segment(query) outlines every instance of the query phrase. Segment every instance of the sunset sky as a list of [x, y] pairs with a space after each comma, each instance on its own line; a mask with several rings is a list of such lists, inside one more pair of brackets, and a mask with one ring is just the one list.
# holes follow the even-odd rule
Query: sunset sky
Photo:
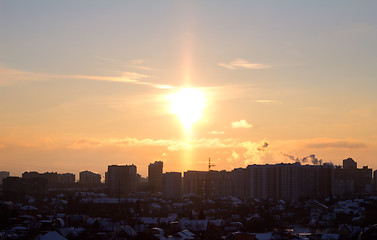
[[292, 163], [301, 159], [320, 160], [338, 165], [346, 158], [351, 157], [361, 166], [377, 167], [377, 1], [117, 1], [0, 1], [0, 168], [18, 176], [25, 171], [56, 171], [60, 173], [88, 170], [104, 174], [109, 164], [135, 164], [140, 174], [146, 178], [148, 164], [157, 160], [164, 161], [164, 171], [206, 170], [209, 157], [217, 170], [245, 167], [249, 164]]

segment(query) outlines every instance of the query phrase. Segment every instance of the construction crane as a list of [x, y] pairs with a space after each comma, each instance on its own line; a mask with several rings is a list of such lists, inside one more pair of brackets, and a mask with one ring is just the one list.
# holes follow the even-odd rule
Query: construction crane
[[211, 167], [214, 167], [216, 165], [212, 164], [211, 165], [211, 160], [209, 157], [208, 167], [208, 171], [211, 171]]

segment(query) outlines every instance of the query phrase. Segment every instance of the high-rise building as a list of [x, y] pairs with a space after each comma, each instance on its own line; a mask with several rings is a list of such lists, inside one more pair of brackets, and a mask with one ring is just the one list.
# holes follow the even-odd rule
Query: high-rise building
[[59, 183], [62, 184], [74, 184], [75, 182], [75, 174], [69, 173], [62, 173], [64, 174], [60, 174], [60, 179]]
[[246, 197], [250, 194], [248, 194], [248, 189], [250, 188], [248, 184], [249, 182], [247, 178], [247, 172], [245, 168], [238, 168], [231, 171], [232, 179], [232, 195], [238, 197]]
[[150, 189], [150, 191], [154, 193], [157, 192], [162, 192], [162, 180], [163, 166], [163, 162], [161, 161], [156, 161], [152, 164], [153, 163], [149, 164], [148, 169], [148, 181]]
[[90, 171], [81, 171], [79, 174], [79, 179], [80, 185], [88, 187], [91, 187], [99, 185], [101, 182], [101, 175]]
[[183, 187], [184, 185], [183, 192], [184, 194], [191, 193], [204, 196], [206, 195], [206, 183], [207, 179], [208, 171], [186, 171], [188, 172], [184, 172]]
[[29, 172], [25, 172], [22, 174], [22, 178], [25, 179], [43, 178], [47, 180], [48, 184], [48, 187], [61, 187], [68, 184], [74, 184], [75, 182], [75, 175], [71, 173], [68, 173], [60, 174], [56, 172], [50, 172], [40, 173], [33, 171]]
[[170, 198], [178, 198], [181, 196], [182, 192], [182, 177], [180, 172], [166, 172], [168, 173], [164, 173], [162, 177], [162, 191], [164, 196]]
[[233, 194], [233, 182], [232, 173], [224, 170], [220, 171], [211, 171], [213, 170], [209, 171], [207, 181], [211, 181], [213, 182], [208, 182], [207, 185], [208, 191], [207, 189], [208, 196], [229, 196]]
[[4, 184], [3, 183], [3, 179], [9, 177], [10, 175], [11, 174], [7, 171], [0, 171], [0, 185]]
[[372, 169], [368, 168], [368, 166], [364, 166], [363, 168], [357, 168], [357, 163], [351, 158], [343, 160], [343, 168], [338, 167], [334, 170], [335, 174], [334, 179], [335, 184], [334, 187], [334, 194], [342, 196], [350, 196], [356, 194], [363, 194], [372, 192]]
[[344, 159], [343, 162], [343, 169], [357, 169], [357, 162], [355, 161], [351, 158], [346, 158], [348, 159]]
[[108, 177], [107, 182], [109, 190], [110, 195], [116, 197], [125, 197], [129, 194], [136, 191], [136, 180], [137, 170], [136, 166], [132, 164], [133, 165], [112, 165], [108, 166], [107, 179]]
[[3, 182], [3, 192], [5, 199], [14, 200], [22, 200], [26, 195], [30, 195], [34, 197], [46, 197], [48, 188], [46, 179], [41, 177], [33, 178], [6, 177]]

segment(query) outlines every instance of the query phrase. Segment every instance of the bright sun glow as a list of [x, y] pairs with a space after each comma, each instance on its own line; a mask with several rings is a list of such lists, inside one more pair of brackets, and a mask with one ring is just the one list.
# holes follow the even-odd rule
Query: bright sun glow
[[203, 92], [198, 89], [190, 88], [183, 88], [177, 92], [170, 95], [171, 107], [171, 113], [176, 114], [179, 118], [185, 130], [190, 130], [193, 124], [201, 119], [203, 110], [205, 106], [205, 97]]

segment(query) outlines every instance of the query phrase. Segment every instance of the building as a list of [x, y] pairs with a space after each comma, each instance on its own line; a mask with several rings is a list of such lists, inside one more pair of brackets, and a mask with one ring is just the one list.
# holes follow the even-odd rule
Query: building
[[[247, 190], [249, 199], [250, 198], [265, 199], [274, 198], [276, 194], [276, 174], [273, 173], [277, 170], [273, 165], [250, 165], [246, 167], [247, 173], [247, 178], [249, 189]], [[281, 174], [280, 179], [281, 182], [285, 183], [287, 182], [283, 182], [287, 179], [287, 174]], [[289, 189], [285, 189], [283, 192], [287, 194]]]
[[186, 171], [188, 172], [184, 172], [183, 187], [183, 193], [185, 194], [189, 194], [191, 193], [203, 196], [207, 195], [206, 194], [206, 183], [208, 172], [209, 171]]
[[67, 185], [68, 184], [74, 184], [75, 182], [75, 174], [69, 173], [62, 173], [64, 174], [60, 174], [59, 184]]
[[47, 194], [48, 186], [47, 179], [39, 177], [35, 178], [28, 178], [10, 177], [6, 177], [3, 182], [3, 192], [5, 199], [16, 200], [22, 200], [26, 195], [30, 195], [34, 197], [45, 197]]
[[136, 191], [136, 182], [137, 170], [136, 166], [132, 164], [133, 165], [112, 165], [108, 166], [107, 179], [108, 177], [107, 181], [109, 192], [109, 194], [114, 197], [125, 197], [129, 194]]
[[101, 175], [90, 171], [81, 171], [79, 174], [79, 181], [80, 185], [87, 187], [91, 187], [100, 185], [101, 181]]
[[163, 166], [163, 162], [161, 161], [156, 161], [152, 164], [153, 163], [149, 164], [148, 169], [148, 180], [150, 191], [154, 193], [158, 192], [162, 192], [162, 180]]
[[302, 199], [322, 199], [332, 195], [333, 182], [334, 174], [332, 166], [324, 165], [302, 165], [299, 163], [287, 164], [283, 164], [267, 165], [249, 165], [246, 169], [246, 180], [244, 183], [247, 187], [246, 191], [236, 185], [245, 178], [241, 175], [242, 171], [238, 169], [238, 182], [234, 184], [233, 189], [237, 189], [236, 192], [244, 191], [249, 198], [266, 199], [282, 199], [288, 201]]
[[248, 184], [249, 182], [247, 178], [247, 170], [244, 168], [237, 168], [231, 171], [232, 183], [232, 195], [237, 197], [241, 197], [243, 198], [248, 196], [249, 195], [248, 190], [250, 187]]
[[168, 173], [164, 173], [162, 177], [162, 188], [163, 196], [169, 198], [180, 198], [182, 193], [182, 177], [180, 172], [166, 172]]
[[4, 179], [10, 176], [10, 173], [7, 171], [0, 171], [0, 185], [4, 184], [3, 183], [3, 179]]
[[62, 187], [65, 186], [70, 185], [75, 183], [75, 175], [71, 173], [68, 173], [60, 174], [56, 172], [50, 172], [40, 173], [33, 171], [29, 172], [25, 172], [22, 174], [22, 178], [25, 179], [43, 178], [47, 180], [49, 189], [50, 188]]
[[207, 196], [214, 196], [216, 197], [229, 196], [233, 195], [233, 182], [232, 173], [224, 170], [220, 171], [212, 171], [212, 170], [208, 172], [207, 179], [208, 179], [207, 184]]
[[334, 179], [334, 194], [340, 196], [351, 196], [357, 194], [367, 194], [372, 193], [372, 169], [368, 168], [368, 166], [364, 166], [363, 168], [357, 168], [357, 163], [351, 158], [343, 160], [343, 168], [338, 167], [334, 170], [335, 174]]
[[348, 159], [344, 159], [343, 162], [343, 169], [357, 169], [357, 162], [355, 161], [351, 158], [346, 158]]

